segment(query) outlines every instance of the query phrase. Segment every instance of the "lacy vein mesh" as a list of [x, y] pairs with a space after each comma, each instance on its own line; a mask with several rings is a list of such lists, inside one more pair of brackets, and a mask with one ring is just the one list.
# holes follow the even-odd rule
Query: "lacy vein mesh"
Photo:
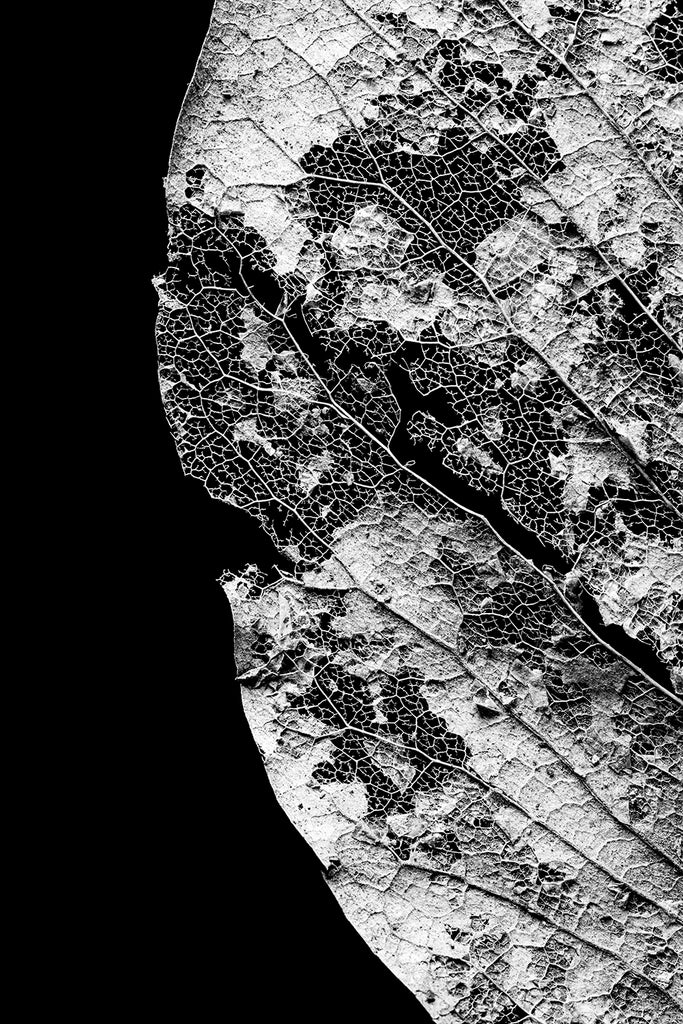
[[666, 690], [681, 685], [681, 542], [680, 145], [674, 102], [681, 83], [674, 12], [666, 5], [481, 2], [448, 5], [302, 3], [297, 13], [270, 1], [219, 5], [179, 126], [168, 185], [171, 229], [168, 272], [158, 282], [160, 375], [167, 412], [184, 467], [216, 496], [256, 515], [284, 557], [280, 567], [252, 567], [223, 581], [232, 606], [246, 710], [279, 800], [327, 866], [329, 883], [351, 921], [438, 1021], [680, 1021], [681, 868], [680, 703]]

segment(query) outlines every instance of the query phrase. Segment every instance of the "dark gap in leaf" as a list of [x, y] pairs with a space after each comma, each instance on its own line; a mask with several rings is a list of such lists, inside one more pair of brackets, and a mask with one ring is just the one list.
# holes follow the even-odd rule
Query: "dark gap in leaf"
[[[201, 274], [209, 274], [212, 280], [228, 282], [246, 302], [259, 302], [272, 311], [286, 309], [285, 321], [300, 346], [324, 378], [327, 364], [319, 340], [313, 336], [303, 315], [304, 295], [292, 293], [297, 281], [272, 273], [272, 256], [266, 252], [263, 241], [255, 232], [245, 230], [236, 219], [227, 218], [220, 227], [191, 207], [185, 207], [178, 213], [178, 223], [184, 234], [184, 251], [201, 253], [203, 271], [181, 254], [173, 260], [170, 291], [190, 298], [203, 289]], [[504, 539], [539, 568], [546, 567], [563, 576], [570, 570], [569, 562], [559, 552], [505, 513], [497, 496], [484, 493], [467, 484], [450, 470], [438, 456], [414, 442], [406, 428], [409, 417], [424, 405], [424, 401], [410, 381], [407, 373], [394, 366], [389, 372], [391, 386], [402, 410], [401, 420], [391, 448], [401, 461], [413, 461], [415, 470], [465, 508], [483, 515]], [[580, 610], [583, 619], [596, 634], [667, 688], [671, 687], [669, 672], [648, 645], [630, 636], [620, 626], [603, 624], [595, 599], [578, 583], [568, 595]], [[296, 518], [273, 501], [270, 508], [271, 523], [283, 545], [306, 540], [306, 529]], [[342, 497], [331, 494], [329, 522], [334, 522], [342, 512]], [[227, 486], [229, 480], [228, 470], [219, 468], [224, 460], [217, 458], [213, 471], [221, 487], [223, 475]], [[221, 306], [213, 312], [207, 307], [208, 316], [217, 318], [216, 326], [221, 327]]]

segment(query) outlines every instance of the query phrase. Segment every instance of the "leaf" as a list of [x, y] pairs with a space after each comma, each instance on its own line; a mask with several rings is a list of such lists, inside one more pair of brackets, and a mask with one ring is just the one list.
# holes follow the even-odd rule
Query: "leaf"
[[461, 3], [275, 3], [219, 0], [176, 134], [167, 186], [170, 225], [169, 268], [159, 280], [159, 379], [182, 465], [217, 497], [257, 516], [281, 553], [278, 565], [251, 566], [222, 580], [235, 620], [235, 652], [246, 712], [279, 801], [318, 855], [337, 900], [369, 945], [416, 994], [435, 1020], [576, 1022], [681, 1021], [681, 577], [681, 249], [679, 72], [673, 6], [643, 7], [630, 0], [545, 5], [544, 0], [465, 0]]

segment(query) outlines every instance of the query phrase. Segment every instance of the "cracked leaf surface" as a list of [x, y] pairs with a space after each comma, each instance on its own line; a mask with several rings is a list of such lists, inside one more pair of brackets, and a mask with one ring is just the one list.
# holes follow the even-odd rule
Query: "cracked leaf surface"
[[178, 124], [167, 185], [170, 230], [168, 271], [157, 280], [159, 368], [166, 411], [185, 471], [203, 481], [211, 494], [256, 516], [279, 550], [278, 565], [251, 566], [222, 580], [235, 620], [235, 651], [246, 713], [279, 801], [318, 855], [340, 906], [371, 947], [418, 997], [435, 1020], [678, 1024], [681, 1019], [681, 641], [681, 243], [680, 22], [666, 3], [477, 0], [449, 3], [241, 2], [219, 2]]

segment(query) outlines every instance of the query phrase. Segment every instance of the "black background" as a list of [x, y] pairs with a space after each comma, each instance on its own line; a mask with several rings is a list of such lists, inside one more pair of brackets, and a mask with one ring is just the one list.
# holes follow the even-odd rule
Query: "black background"
[[96, 932], [114, 935], [107, 957], [117, 998], [134, 1008], [206, 1020], [233, 1016], [244, 1021], [427, 1021], [427, 1016], [407, 990], [377, 960], [346, 921], [323, 880], [317, 860], [277, 805], [242, 712], [232, 659], [230, 609], [216, 581], [222, 570], [265, 558], [269, 549], [249, 517], [209, 499], [200, 484], [183, 476], [163, 414], [157, 385], [154, 334], [156, 296], [150, 280], [165, 267], [166, 222], [162, 187], [175, 123], [209, 22], [211, 2], [196, 0], [183, 4], [139, 5], [119, 12], [118, 25], [101, 26], [100, 32], [115, 31], [113, 116], [106, 126], [103, 164], [113, 202], [106, 203], [105, 238], [116, 263], [111, 304], [116, 347], [106, 358], [107, 375], [114, 378], [115, 455], [107, 468], [106, 501], [118, 509], [104, 541], [110, 572], [120, 580], [108, 640], [98, 645], [94, 686], [111, 661], [117, 668], [106, 692], [106, 715], [115, 734], [104, 819], [110, 821], [102, 841], [114, 862], [98, 882], [99, 895], [109, 892], [92, 917]]

